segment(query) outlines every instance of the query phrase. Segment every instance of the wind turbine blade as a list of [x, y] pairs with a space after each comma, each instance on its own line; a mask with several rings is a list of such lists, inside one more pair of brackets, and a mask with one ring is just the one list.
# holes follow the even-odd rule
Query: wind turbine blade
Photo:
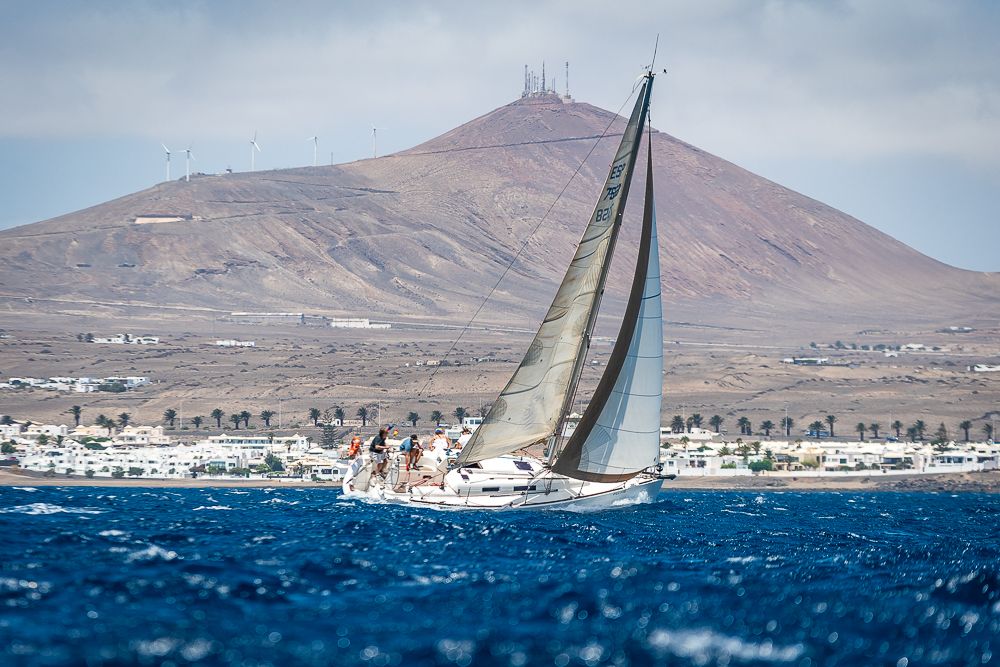
[[164, 145], [166, 144], [161, 143], [161, 145], [166, 153], [169, 154], [171, 152], [169, 148]]

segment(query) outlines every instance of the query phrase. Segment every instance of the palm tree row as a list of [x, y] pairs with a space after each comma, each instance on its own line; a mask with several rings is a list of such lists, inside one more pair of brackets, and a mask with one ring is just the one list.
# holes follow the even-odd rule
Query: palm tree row
[[[835, 437], [835, 426], [838, 416], [830, 414], [821, 419], [817, 419], [808, 425], [808, 432], [815, 437], [821, 438], [828, 434], [823, 431], [827, 428], [829, 437]], [[672, 433], [691, 432], [693, 428], [700, 427], [703, 421], [702, 415], [696, 413], [686, 418], [676, 414], [669, 423]], [[858, 422], [854, 428], [861, 440], [865, 440], [865, 435], [870, 432], [873, 440], [878, 440], [882, 426], [877, 422], [866, 423]], [[927, 429], [926, 423], [919, 419], [906, 429], [907, 437], [912, 441], [923, 440]], [[736, 421], [740, 429], [740, 434], [750, 436], [754, 434], [753, 424], [748, 417], [742, 416]], [[790, 417], [783, 417], [778, 424], [784, 431], [786, 437], [791, 437], [791, 430], [794, 425], [794, 419]], [[770, 437], [771, 431], [777, 428], [772, 420], [763, 420], [758, 427], [765, 437]], [[958, 424], [959, 430], [963, 431], [965, 442], [969, 442], [973, 421], [965, 420]], [[713, 415], [708, 421], [714, 431], [719, 433], [725, 420], [719, 415]], [[899, 440], [905, 424], [899, 420], [895, 420], [890, 424]], [[991, 423], [984, 423], [981, 429], [988, 440], [993, 439], [993, 427]], [[947, 437], [947, 427], [942, 423], [935, 433], [937, 440]]]

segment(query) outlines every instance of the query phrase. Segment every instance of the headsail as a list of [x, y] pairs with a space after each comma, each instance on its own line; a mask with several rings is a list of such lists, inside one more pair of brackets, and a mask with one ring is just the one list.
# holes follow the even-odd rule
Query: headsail
[[557, 429], [578, 375], [580, 361], [586, 354], [606, 276], [626, 201], [648, 107], [653, 76], [647, 76], [629, 120], [600, 197], [568, 270], [540, 327], [520, 364], [459, 457], [457, 464], [461, 465], [505, 454], [547, 440]]
[[653, 185], [651, 142], [650, 137], [642, 234], [634, 278], [624, 320], [606, 370], [584, 415], [553, 467], [554, 472], [586, 481], [613, 482], [626, 480], [658, 462], [662, 391], [663, 348], [661, 292]]

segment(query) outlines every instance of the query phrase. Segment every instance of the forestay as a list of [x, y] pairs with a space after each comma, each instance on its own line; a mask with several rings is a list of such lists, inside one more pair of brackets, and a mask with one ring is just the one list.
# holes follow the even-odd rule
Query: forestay
[[653, 185], [651, 143], [650, 137], [642, 234], [634, 279], [624, 320], [606, 370], [588, 407], [553, 468], [555, 472], [578, 479], [601, 482], [614, 482], [626, 480], [658, 462], [662, 391], [663, 348], [661, 292]]
[[586, 354], [594, 312], [604, 287], [610, 256], [621, 220], [648, 106], [652, 78], [648, 76], [641, 89], [599, 199], [573, 259], [545, 317], [522, 361], [459, 457], [458, 464], [462, 465], [505, 454], [546, 440], [555, 433], [574, 383], [579, 359]]

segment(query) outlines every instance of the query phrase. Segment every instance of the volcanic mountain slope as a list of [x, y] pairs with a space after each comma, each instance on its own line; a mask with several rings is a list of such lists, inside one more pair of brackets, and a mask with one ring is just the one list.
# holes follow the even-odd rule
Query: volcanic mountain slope
[[[0, 294], [12, 296], [237, 310], [291, 310], [394, 317], [465, 316], [476, 309], [517, 254], [521, 252], [484, 311], [483, 319], [531, 326], [547, 304], [589, 216], [625, 122], [607, 111], [552, 95], [516, 101], [423, 144], [394, 155], [336, 166], [208, 176], [167, 183], [81, 211], [0, 233]], [[962, 271], [934, 261], [855, 219], [755, 175], [656, 130], [652, 135], [666, 298], [683, 305], [684, 319], [726, 322], [734, 312], [820, 323], [832, 317], [871, 324], [903, 315], [995, 319], [1000, 308], [1000, 275]], [[639, 168], [609, 289], [619, 295], [626, 291], [635, 252], [644, 170]], [[137, 225], [136, 221], [156, 216], [183, 220]]]

